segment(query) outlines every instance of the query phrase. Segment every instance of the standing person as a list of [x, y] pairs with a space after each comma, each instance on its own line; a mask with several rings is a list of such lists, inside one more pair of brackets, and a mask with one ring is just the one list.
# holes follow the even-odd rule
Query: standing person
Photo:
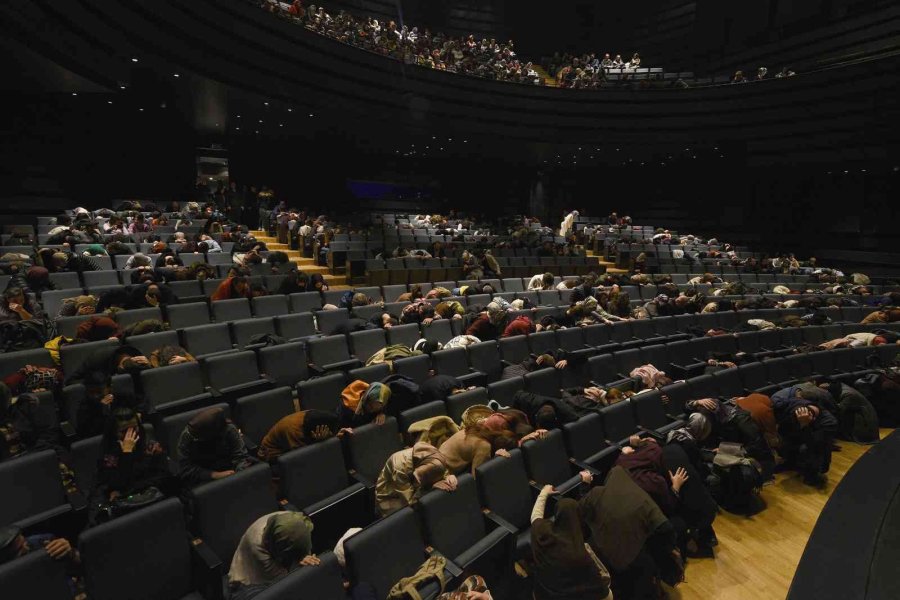
[[544, 518], [546, 500], [554, 491], [552, 485], [545, 485], [536, 500], [531, 516], [531, 542], [535, 566], [533, 574], [535, 600], [599, 600], [610, 598], [609, 574], [587, 545], [583, 537], [577, 502], [569, 498], [562, 498], [557, 503], [555, 519]]

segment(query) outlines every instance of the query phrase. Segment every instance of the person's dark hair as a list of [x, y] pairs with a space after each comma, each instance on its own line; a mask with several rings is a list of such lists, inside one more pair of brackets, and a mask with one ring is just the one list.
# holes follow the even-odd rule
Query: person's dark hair
[[267, 258], [267, 262], [272, 265], [276, 265], [287, 264], [290, 262], [288, 255], [284, 252], [280, 251], [273, 251], [269, 253]]
[[545, 429], [550, 430], [559, 428], [560, 424], [555, 408], [550, 404], [545, 404], [538, 409], [535, 414], [535, 427], [539, 429]]

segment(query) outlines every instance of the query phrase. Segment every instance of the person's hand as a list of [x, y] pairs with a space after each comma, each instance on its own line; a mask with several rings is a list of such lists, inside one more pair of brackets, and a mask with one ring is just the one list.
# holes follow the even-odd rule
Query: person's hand
[[806, 406], [802, 406], [795, 409], [794, 413], [800, 427], [802, 428], [808, 426], [814, 419], [814, 415], [810, 409]]
[[131, 357], [132, 364], [139, 365], [145, 367], [149, 367], [150, 363], [148, 359], [144, 356], [137, 356]]
[[183, 363], [190, 362], [188, 358], [184, 356], [179, 355], [175, 355], [169, 360], [168, 364], [171, 365], [181, 364]]
[[557, 362], [556, 361], [555, 368], [558, 369], [562, 369], [566, 368], [568, 364], [567, 360], [564, 359]]
[[498, 456], [506, 458], [510, 458], [511, 454], [507, 450], [503, 449], [499, 449], [495, 452], [495, 456]]
[[635, 452], [635, 449], [631, 446], [626, 446], [622, 448], [620, 452], [627, 455]]
[[455, 475], [449, 475], [444, 479], [434, 484], [434, 488], [442, 490], [448, 492], [454, 491], [457, 487], [458, 481]]
[[457, 313], [455, 313], [451, 318], [451, 319], [456, 320], [462, 320], [463, 316], [461, 314]]
[[431, 318], [426, 318], [422, 320], [422, 324], [427, 326], [428, 325], [432, 323], [433, 319]]
[[108, 406], [112, 404], [114, 400], [114, 396], [110, 393], [111, 394], [107, 394], [101, 398], [100, 402], [104, 405]]
[[643, 444], [643, 438], [636, 434], [632, 434], [628, 439], [628, 442], [631, 447], [636, 448]]
[[95, 308], [91, 305], [83, 305], [79, 307], [76, 314], [81, 315], [92, 314], [95, 312]]
[[719, 362], [714, 359], [709, 359], [708, 358], [707, 363], [709, 366], [717, 366]]
[[133, 428], [129, 428], [126, 432], [124, 439], [118, 442], [123, 453], [131, 453], [134, 449], [139, 439], [139, 435], [137, 429]]
[[548, 484], [543, 486], [541, 492], [550, 495], [558, 493], [555, 489], [553, 485]]
[[707, 410], [711, 412], [715, 412], [719, 406], [715, 400], [708, 398], [703, 398], [705, 399], [698, 400], [697, 403], [698, 406]]
[[734, 362], [728, 361], [724, 361], [719, 363], [720, 366], [723, 366], [727, 368], [736, 368], [736, 364]]
[[672, 484], [672, 488], [677, 494], [683, 485], [689, 478], [686, 471], [683, 467], [679, 467], [673, 474], [670, 470], [669, 473]]
[[592, 483], [593, 479], [593, 474], [587, 470], [579, 471], [579, 475], [583, 483], [588, 484]]
[[385, 413], [379, 413], [375, 418], [373, 422], [377, 425], [382, 425], [386, 422], [386, 417]]
[[304, 566], [316, 566], [321, 564], [321, 562], [316, 555], [312, 554], [306, 556], [299, 561], [299, 565]]
[[353, 433], [353, 429], [351, 428], [342, 428], [338, 431], [337, 437], [341, 438], [345, 436], [346, 435], [352, 435]]
[[9, 309], [14, 312], [19, 312], [23, 310], [24, 310], [22, 306], [22, 305], [15, 303], [10, 303], [9, 305]]
[[493, 600], [492, 595], [488, 592], [468, 591], [467, 593], [466, 600]]
[[211, 475], [213, 480], [218, 480], [235, 474], [235, 470], [227, 470], [225, 471], [213, 471]]
[[64, 538], [57, 538], [45, 543], [44, 547], [50, 557], [56, 560], [61, 560], [70, 556], [72, 552], [71, 544]]
[[330, 428], [326, 425], [318, 425], [312, 432], [312, 438], [317, 441], [320, 441], [331, 437], [331, 432]]

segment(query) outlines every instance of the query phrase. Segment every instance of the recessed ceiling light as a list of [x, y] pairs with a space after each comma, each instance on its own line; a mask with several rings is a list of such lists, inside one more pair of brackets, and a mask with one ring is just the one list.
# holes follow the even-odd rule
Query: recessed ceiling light
[[179, 78], [180, 76], [180, 74], [179, 73], [175, 73], [172, 75], [176, 78]]
[[266, 106], [269, 106], [269, 103], [268, 102], [264, 102], [265, 107]]
[[76, 96], [78, 95], [77, 92], [72, 92], [72, 96]]
[[281, 123], [280, 122], [279, 127], [283, 127], [284, 125], [285, 124]]
[[125, 85], [121, 85], [118, 87], [122, 90], [125, 90], [126, 88], [126, 86]]
[[134, 57], [130, 60], [134, 63], [137, 63], [138, 62], [138, 58]]
[[309, 113], [309, 117], [314, 117], [314, 114], [313, 113]]
[[139, 111], [142, 112], [144, 111], [144, 108], [139, 108]]
[[112, 105], [113, 103], [113, 101], [109, 100], [108, 99], [107, 104]]
[[288, 108], [287, 111], [288, 112], [292, 112], [293, 109], [292, 108]]
[[241, 115], [237, 114], [239, 115], [236, 115], [237, 118], [241, 118]]

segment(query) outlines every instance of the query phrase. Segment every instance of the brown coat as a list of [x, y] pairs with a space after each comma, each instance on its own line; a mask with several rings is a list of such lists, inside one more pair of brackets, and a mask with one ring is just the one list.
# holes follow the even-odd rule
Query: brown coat
[[490, 442], [473, 434], [469, 434], [463, 429], [454, 434], [441, 445], [439, 451], [445, 457], [449, 471], [454, 474], [462, 472], [471, 465], [471, 471], [474, 477], [477, 467], [491, 458], [492, 450]]

